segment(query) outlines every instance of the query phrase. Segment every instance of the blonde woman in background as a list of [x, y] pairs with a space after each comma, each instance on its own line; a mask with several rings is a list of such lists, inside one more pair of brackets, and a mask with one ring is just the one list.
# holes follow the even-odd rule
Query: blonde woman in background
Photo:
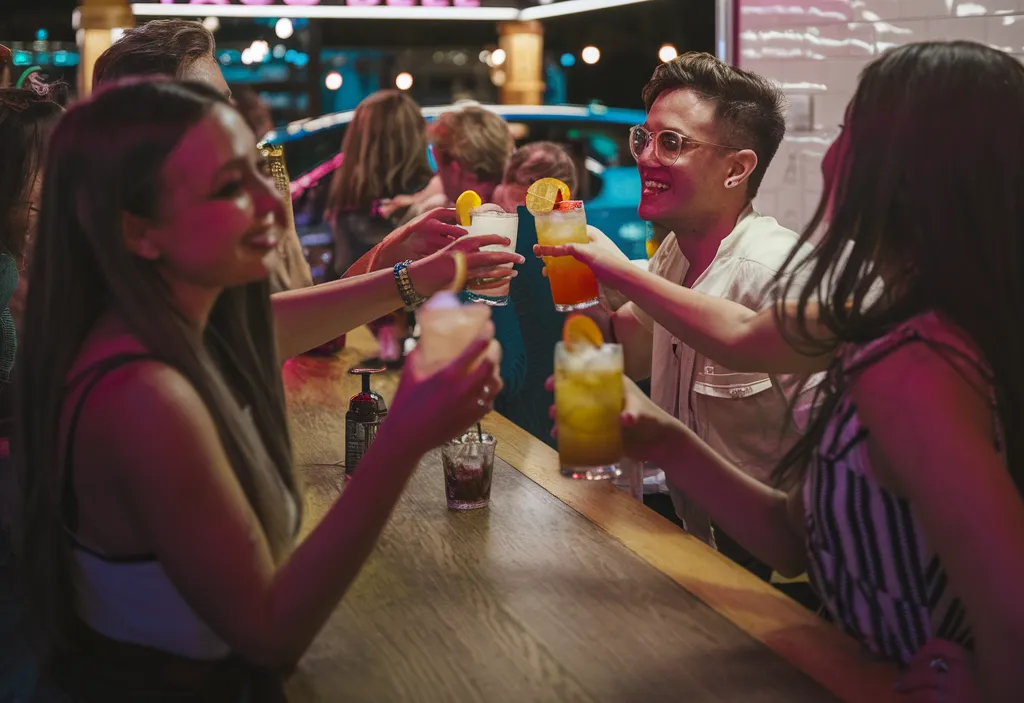
[[[468, 106], [442, 114], [429, 128], [427, 133], [438, 170], [437, 175], [424, 190], [405, 196], [397, 196], [380, 204], [382, 212], [388, 214], [408, 208], [407, 217], [412, 217], [439, 207], [453, 207], [455, 201], [464, 190], [475, 190], [485, 202], [491, 202], [504, 174], [514, 148], [514, 140], [507, 124], [499, 115], [477, 106]], [[429, 255], [465, 232], [459, 227], [438, 228], [433, 237], [423, 237], [421, 232], [395, 232], [348, 267], [345, 277], [390, 267], [403, 260]], [[455, 214], [451, 212], [450, 221], [454, 223]]]
[[510, 157], [516, 145], [507, 123], [497, 114], [478, 106], [467, 106], [443, 114], [430, 126], [429, 133], [431, 146], [446, 198], [453, 203], [464, 190], [475, 190], [485, 202], [491, 202], [494, 191], [502, 180]]
[[428, 129], [431, 150], [437, 165], [437, 175], [423, 191], [409, 196], [400, 196], [383, 204], [385, 211], [411, 205], [410, 213], [415, 215], [437, 207], [451, 207], [463, 191], [472, 190], [478, 193], [484, 202], [490, 202], [496, 189], [501, 182], [510, 156], [515, 149], [515, 142], [507, 123], [497, 114], [475, 105], [469, 105], [442, 114]]

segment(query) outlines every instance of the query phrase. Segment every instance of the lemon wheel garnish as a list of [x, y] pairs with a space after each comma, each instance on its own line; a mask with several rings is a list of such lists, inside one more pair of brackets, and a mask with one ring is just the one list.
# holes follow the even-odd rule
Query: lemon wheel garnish
[[452, 254], [455, 270], [449, 289], [453, 293], [459, 293], [466, 285], [468, 270], [466, 256], [464, 252], [455, 250]]
[[569, 187], [563, 182], [554, 178], [543, 178], [533, 183], [528, 189], [526, 197], [526, 207], [531, 214], [545, 214], [551, 212], [559, 202], [570, 200], [571, 195]]
[[467, 190], [462, 193], [458, 198], [456, 202], [456, 211], [459, 224], [465, 227], [470, 226], [472, 218], [471, 214], [472, 210], [482, 205], [482, 199], [475, 191]]
[[570, 350], [580, 345], [589, 345], [595, 347], [601, 347], [604, 342], [602, 332], [596, 323], [589, 317], [579, 314], [572, 314], [566, 320], [563, 327], [563, 342]]

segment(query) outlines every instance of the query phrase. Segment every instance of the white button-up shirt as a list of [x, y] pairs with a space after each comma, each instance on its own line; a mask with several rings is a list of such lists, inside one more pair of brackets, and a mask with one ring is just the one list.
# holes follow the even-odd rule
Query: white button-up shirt
[[[744, 472], [766, 483], [778, 461], [799, 436], [799, 429], [788, 421], [790, 400], [800, 387], [801, 377], [736, 372], [694, 351], [637, 308], [638, 318], [653, 334], [651, 397], [655, 403], [694, 430], [697, 435]], [[734, 230], [723, 240], [713, 261], [691, 287], [697, 292], [738, 302], [756, 312], [771, 307], [774, 300], [771, 282], [798, 241], [797, 234], [749, 208], [740, 217]], [[690, 265], [678, 247], [674, 233], [667, 236], [650, 262], [649, 271], [681, 286]], [[671, 491], [677, 512], [691, 533], [709, 543], [714, 544], [708, 517], [674, 487]], [[821, 381], [822, 375], [815, 376], [809, 388]]]

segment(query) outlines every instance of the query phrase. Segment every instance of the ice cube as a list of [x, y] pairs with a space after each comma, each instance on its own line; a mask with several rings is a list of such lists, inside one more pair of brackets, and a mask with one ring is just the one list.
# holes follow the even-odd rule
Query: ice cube
[[505, 213], [504, 209], [499, 205], [492, 203], [486, 203], [474, 208], [470, 212], [471, 216], [480, 214], [491, 213]]

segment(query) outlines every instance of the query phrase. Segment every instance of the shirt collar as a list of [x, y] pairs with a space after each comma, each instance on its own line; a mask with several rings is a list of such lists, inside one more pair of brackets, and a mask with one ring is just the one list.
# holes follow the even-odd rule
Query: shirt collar
[[733, 230], [722, 241], [715, 258], [716, 260], [732, 253], [738, 242], [754, 220], [760, 216], [754, 209], [752, 203], [749, 203], [740, 214]]
[[[753, 208], [752, 202], [747, 204], [738, 217], [736, 225], [732, 231], [721, 242], [718, 250], [714, 258], [706, 271], [699, 278], [695, 285], [713, 268], [715, 264], [732, 253], [742, 236], [747, 230], [753, 221], [762, 216]], [[672, 236], [677, 237], [673, 231]], [[687, 259], [687, 267], [689, 262]]]

